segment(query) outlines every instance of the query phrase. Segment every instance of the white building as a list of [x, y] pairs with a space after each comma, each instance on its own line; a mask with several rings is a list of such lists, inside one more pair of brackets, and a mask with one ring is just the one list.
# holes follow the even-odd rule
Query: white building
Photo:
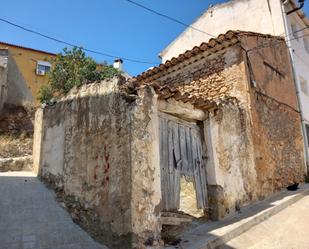
[[[305, 0], [278, 0], [232, 0], [228, 2], [210, 7], [191, 25], [194, 29], [189, 27], [181, 34], [160, 53], [163, 63], [194, 47], [199, 45], [203, 42], [207, 42], [210, 39], [230, 30], [237, 30], [257, 32], [279, 36], [284, 36], [290, 49], [291, 59], [293, 63], [296, 84], [303, 120], [303, 130], [306, 138], [305, 141], [307, 149], [307, 164], [309, 167], [308, 160], [309, 128], [309, 21], [302, 10]], [[203, 31], [199, 33], [196, 29]]]

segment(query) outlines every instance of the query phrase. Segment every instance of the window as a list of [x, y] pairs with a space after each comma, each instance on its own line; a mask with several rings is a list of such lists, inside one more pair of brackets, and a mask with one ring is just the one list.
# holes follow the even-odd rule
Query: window
[[43, 61], [38, 61], [37, 64], [36, 74], [39, 75], [44, 75], [50, 71], [51, 69], [51, 64], [49, 62]]
[[295, 24], [291, 24], [292, 33], [294, 38], [298, 41], [299, 41], [299, 38], [300, 32], [298, 32], [299, 29], [297, 25]]
[[309, 96], [309, 93], [307, 81], [303, 78], [301, 76], [300, 79], [301, 90], [305, 95]]
[[304, 46], [307, 53], [309, 53], [309, 40], [308, 36], [304, 36], [306, 37], [303, 37]]

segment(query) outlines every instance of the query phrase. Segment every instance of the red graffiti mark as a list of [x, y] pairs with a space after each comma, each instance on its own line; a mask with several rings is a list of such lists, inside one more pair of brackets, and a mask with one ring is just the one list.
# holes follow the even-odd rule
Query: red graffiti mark
[[110, 166], [109, 161], [110, 156], [109, 154], [107, 145], [104, 145], [104, 150], [103, 154], [104, 160], [104, 166], [103, 171], [105, 176], [103, 180], [103, 186], [107, 186], [108, 185], [109, 177], [109, 170]]
[[99, 166], [97, 164], [94, 169], [94, 180], [97, 180], [97, 170]]

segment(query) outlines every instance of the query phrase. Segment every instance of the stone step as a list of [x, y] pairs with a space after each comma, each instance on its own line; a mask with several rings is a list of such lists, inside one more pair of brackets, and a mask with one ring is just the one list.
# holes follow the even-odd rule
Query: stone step
[[33, 161], [32, 156], [22, 156], [24, 157], [5, 158], [0, 158], [0, 172], [17, 171], [32, 171], [33, 169]]
[[166, 248], [173, 249], [179, 248], [194, 249], [214, 249], [224, 244], [234, 238], [249, 230], [249, 229], [265, 220], [281, 211], [290, 205], [296, 202], [305, 196], [309, 194], [309, 184], [302, 184], [298, 190], [294, 192], [290, 191], [283, 191], [271, 197], [252, 205], [243, 208], [239, 214], [221, 221], [213, 222], [208, 222], [197, 227], [185, 233], [178, 237], [179, 244], [172, 246], [166, 246]]
[[192, 222], [193, 218], [193, 217], [190, 216], [185, 214], [180, 213], [168, 212], [163, 212], [162, 211], [160, 220], [162, 225], [172, 225], [177, 226], [181, 224], [182, 223], [187, 223]]

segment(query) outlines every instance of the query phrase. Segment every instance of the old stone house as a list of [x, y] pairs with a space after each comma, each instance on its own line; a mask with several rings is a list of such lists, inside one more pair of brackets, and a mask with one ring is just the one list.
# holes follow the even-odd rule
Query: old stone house
[[221, 3], [210, 6], [201, 16], [190, 25], [205, 32], [197, 32], [195, 29], [187, 28], [160, 53], [163, 63], [193, 47], [212, 38], [212, 35], [216, 36], [229, 30], [241, 30], [281, 36], [285, 39], [288, 45], [294, 73], [294, 78], [299, 101], [301, 106], [300, 110], [302, 115], [303, 125], [303, 136], [308, 138], [304, 140], [305, 158], [309, 167], [309, 140], [309, 70], [307, 61], [309, 60], [309, 20], [303, 11], [304, 1], [294, 0], [228, 0]]
[[84, 228], [100, 241], [113, 248], [161, 248], [160, 231], [166, 220], [164, 214], [182, 211], [194, 216], [208, 215], [212, 219], [221, 219], [244, 206], [263, 198], [294, 182], [301, 182], [305, 173], [304, 157], [300, 115], [287, 46], [283, 38], [249, 32], [229, 31], [166, 62], [141, 74], [128, 82], [118, 79], [87, 85], [71, 93], [56, 104], [37, 111], [35, 126], [34, 161], [36, 172], [61, 194], [65, 203]]

